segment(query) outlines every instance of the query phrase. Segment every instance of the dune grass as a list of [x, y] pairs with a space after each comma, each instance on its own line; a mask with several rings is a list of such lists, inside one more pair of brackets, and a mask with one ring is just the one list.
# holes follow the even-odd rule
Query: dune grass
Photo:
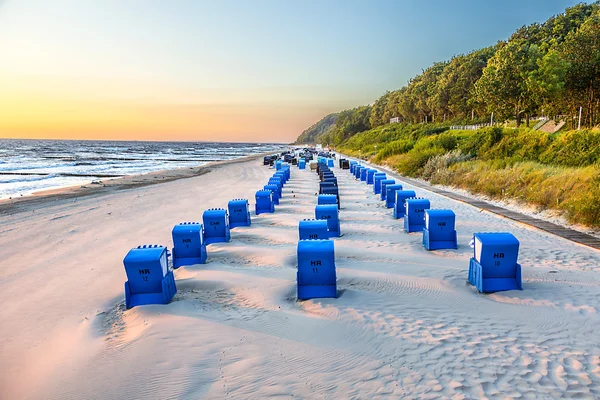
[[341, 146], [339, 150], [356, 157], [360, 156], [376, 163], [388, 165], [404, 175], [426, 179], [434, 184], [441, 184], [465, 189], [473, 193], [484, 194], [496, 199], [516, 199], [543, 209], [559, 210], [570, 222], [596, 228], [600, 227], [600, 130], [575, 131], [553, 134], [525, 129], [486, 128], [476, 131], [448, 131], [445, 127], [426, 128], [422, 125], [416, 127], [408, 125], [396, 124], [357, 134]]

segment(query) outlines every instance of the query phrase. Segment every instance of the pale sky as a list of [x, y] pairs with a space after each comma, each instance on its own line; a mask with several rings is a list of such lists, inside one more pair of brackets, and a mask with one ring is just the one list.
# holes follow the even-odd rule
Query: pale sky
[[363, 0], [237, 0], [0, 0], [0, 137], [147, 140], [290, 142], [309, 126], [330, 112], [372, 103], [387, 90], [395, 90], [432, 63], [504, 40], [521, 25], [541, 22], [578, 2], [570, 0]]

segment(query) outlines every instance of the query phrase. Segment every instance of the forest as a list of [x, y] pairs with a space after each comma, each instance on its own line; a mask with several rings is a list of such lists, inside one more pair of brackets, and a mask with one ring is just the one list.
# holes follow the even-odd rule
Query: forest
[[[463, 189], [495, 199], [521, 202], [540, 210], [550, 210], [566, 218], [569, 222], [593, 229], [600, 228], [600, 88], [600, 1], [592, 4], [579, 4], [541, 24], [534, 24], [520, 28], [507, 41], [432, 65], [400, 89], [386, 93], [372, 104], [331, 114], [304, 132], [297, 143], [319, 143], [330, 146], [343, 153], [391, 167], [403, 175], [420, 178], [430, 182]], [[564, 122], [555, 130], [540, 129], [539, 117]], [[493, 113], [495, 124], [474, 130], [468, 125], [489, 123]]]
[[581, 126], [592, 127], [600, 123], [600, 2], [574, 6], [540, 24], [524, 26], [512, 34], [507, 41], [501, 41], [492, 46], [454, 57], [448, 61], [437, 62], [409, 81], [408, 85], [396, 90], [387, 92], [372, 104], [340, 112], [335, 119], [329, 115], [316, 136], [304, 135], [299, 137], [297, 143], [307, 143], [306, 136], [325, 144], [338, 145], [357, 133], [388, 124], [392, 117], [407, 123], [438, 123], [455, 124], [489, 122], [493, 112], [495, 121], [513, 121], [517, 128], [523, 124], [529, 127], [532, 116], [547, 116], [553, 119], [567, 119], [567, 128], [577, 128], [572, 116], [578, 116], [581, 107]]

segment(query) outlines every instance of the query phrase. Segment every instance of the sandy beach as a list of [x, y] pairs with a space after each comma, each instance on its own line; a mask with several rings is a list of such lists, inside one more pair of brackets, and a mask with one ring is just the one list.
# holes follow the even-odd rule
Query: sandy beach
[[[161, 244], [172, 247], [171, 230], [176, 223], [200, 219], [205, 208], [224, 207], [231, 198], [249, 198], [253, 210], [255, 193], [275, 171], [255, 158], [205, 167], [181, 179], [168, 179], [168, 173], [131, 178], [131, 186], [87, 188], [0, 205], [0, 371], [0, 399], [245, 399], [286, 398], [322, 399], [409, 398], [600, 398], [600, 252], [419, 188], [416, 193], [431, 200], [432, 208], [450, 208], [456, 213], [459, 249], [428, 252], [421, 246], [421, 234], [404, 234], [402, 224], [364, 182], [357, 181], [347, 172], [334, 168], [341, 189], [341, 237], [335, 239], [339, 298], [296, 302], [296, 250], [299, 219], [313, 217], [319, 178], [313, 171], [293, 169], [276, 214], [253, 215], [252, 226], [231, 230], [231, 242], [209, 245], [207, 263], [175, 270], [178, 292], [170, 304], [138, 307], [125, 311], [123, 285], [126, 279], [122, 261], [129, 249], [141, 244]], [[508, 231], [521, 241], [519, 261], [523, 267], [524, 290], [482, 295], [466, 283], [472, 233], [479, 231]]]

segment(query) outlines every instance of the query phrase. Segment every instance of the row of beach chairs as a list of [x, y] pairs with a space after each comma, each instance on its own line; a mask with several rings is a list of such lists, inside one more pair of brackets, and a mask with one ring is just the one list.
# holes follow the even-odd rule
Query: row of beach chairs
[[[414, 190], [404, 190], [402, 184], [398, 183], [393, 179], [387, 178], [387, 174], [362, 165], [358, 161], [340, 160], [340, 164], [347, 161], [349, 172], [354, 175], [355, 179], [364, 182], [368, 185], [373, 185], [373, 193], [380, 195], [380, 200], [385, 201], [386, 207], [393, 209], [393, 217], [397, 219], [403, 218], [405, 233], [422, 232], [422, 244], [427, 250], [458, 249], [457, 235], [455, 230], [456, 216], [452, 210], [432, 209], [429, 199], [418, 197]], [[468, 282], [475, 286], [479, 292], [486, 293], [509, 290], [522, 290], [521, 265], [517, 262], [519, 247], [519, 242], [515, 236], [507, 232], [478, 232], [473, 234], [473, 255], [469, 261]]]
[[319, 177], [319, 192], [315, 209], [315, 219], [306, 219], [299, 221], [299, 239], [297, 247], [297, 259], [298, 263], [297, 280], [297, 299], [302, 300], [317, 298], [337, 298], [337, 291], [334, 243], [333, 238], [341, 236], [339, 213], [340, 196], [337, 179], [330, 168], [334, 166], [332, 158], [318, 157], [315, 170]]
[[[248, 199], [232, 199], [226, 208], [207, 209], [203, 214], [202, 222], [185, 222], [175, 225], [172, 231], [173, 247], [171, 253], [162, 245], [142, 245], [130, 250], [123, 261], [127, 277], [125, 284], [126, 308], [147, 304], [167, 304], [177, 292], [173, 270], [180, 267], [206, 263], [208, 256], [207, 245], [231, 240], [230, 230], [238, 227], [251, 225]], [[316, 171], [319, 177], [319, 189], [314, 219], [299, 221], [299, 239], [297, 249], [298, 270], [297, 281], [298, 299], [337, 297], [334, 243], [332, 239], [341, 236], [340, 221], [340, 194], [337, 179], [332, 170], [334, 166], [332, 159], [319, 157], [318, 161], [310, 163], [310, 171]], [[404, 190], [402, 185], [387, 177], [386, 173], [361, 165], [356, 161], [339, 159], [339, 169], [347, 169], [357, 180], [373, 186], [373, 191], [393, 212], [394, 219], [404, 218], [404, 231], [409, 233], [422, 231], [423, 245], [427, 250], [448, 249], [458, 249], [457, 235], [455, 229], [456, 217], [452, 210], [432, 210], [428, 199], [417, 197], [413, 190]], [[468, 281], [481, 292], [522, 289], [521, 267], [517, 262], [519, 242], [512, 234], [504, 232], [483, 232], [473, 234], [474, 252], [469, 264]], [[255, 214], [273, 213], [283, 194], [283, 187], [291, 177], [290, 165], [278, 160], [275, 164], [276, 171], [263, 188], [255, 193]], [[298, 162], [297, 169], [306, 170], [306, 163]], [[173, 259], [169, 267], [169, 257]]]
[[[125, 301], [127, 309], [140, 305], [169, 303], [177, 291], [173, 270], [181, 267], [206, 263], [208, 256], [207, 245], [223, 242], [229, 242], [231, 238], [230, 230], [241, 226], [252, 226], [248, 199], [234, 199], [229, 201], [227, 209], [214, 208], [204, 211], [202, 222], [183, 222], [174, 226], [172, 233], [173, 247], [170, 253], [165, 245], [142, 245], [132, 249], [128, 252], [123, 261], [127, 279], [125, 283]], [[256, 202], [255, 215], [268, 212], [273, 213], [283, 194], [283, 187], [291, 176], [290, 165], [277, 160], [275, 172], [263, 189], [256, 192], [255, 198]], [[172, 268], [168, 263], [172, 257]]]

